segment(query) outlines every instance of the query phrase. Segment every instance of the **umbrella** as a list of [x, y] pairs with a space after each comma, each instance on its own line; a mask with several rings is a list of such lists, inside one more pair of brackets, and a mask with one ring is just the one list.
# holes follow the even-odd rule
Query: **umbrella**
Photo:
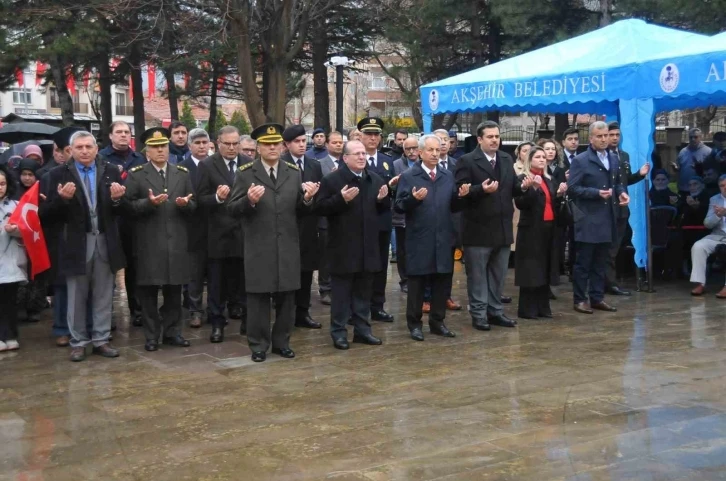
[[60, 128], [41, 123], [33, 122], [15, 122], [4, 125], [0, 130], [0, 142], [5, 142], [13, 144], [31, 140], [50, 139], [53, 134]]
[[0, 155], [0, 164], [6, 164], [9, 158], [14, 155], [18, 155], [22, 156], [23, 151], [27, 145], [38, 145], [43, 152], [45, 162], [52, 158], [53, 153], [54, 143], [52, 140], [32, 140], [12, 145]]

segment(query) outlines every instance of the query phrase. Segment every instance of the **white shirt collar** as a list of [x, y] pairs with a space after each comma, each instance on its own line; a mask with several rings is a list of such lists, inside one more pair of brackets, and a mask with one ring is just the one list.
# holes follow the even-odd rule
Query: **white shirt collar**
[[263, 167], [268, 174], [269, 176], [270, 167], [272, 167], [275, 174], [277, 176], [278, 171], [279, 167], [279, 161], [272, 166], [271, 166], [263, 161], [262, 160]]
[[433, 172], [435, 176], [437, 172], [435, 166], [434, 169], [430, 169], [422, 162], [421, 161], [421, 166], [423, 169], [429, 176], [431, 172]]
[[485, 152], [483, 152], [486, 158], [489, 162], [493, 162], [491, 161], [496, 160], [496, 154], [493, 156], [491, 156]]
[[200, 161], [201, 160], [194, 157], [195, 156], [190, 156], [193, 161], [197, 167], [198, 165]]

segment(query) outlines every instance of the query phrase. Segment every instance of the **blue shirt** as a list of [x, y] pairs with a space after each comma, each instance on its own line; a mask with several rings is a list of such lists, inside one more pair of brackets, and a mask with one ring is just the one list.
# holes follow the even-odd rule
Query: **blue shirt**
[[95, 162], [88, 167], [84, 166], [78, 162], [74, 162], [82, 182], [83, 182], [85, 186], [85, 178], [87, 174], [89, 178], [90, 188], [90, 192], [88, 192], [88, 196], [93, 203], [94, 195], [94, 190], [96, 183], [96, 166]]

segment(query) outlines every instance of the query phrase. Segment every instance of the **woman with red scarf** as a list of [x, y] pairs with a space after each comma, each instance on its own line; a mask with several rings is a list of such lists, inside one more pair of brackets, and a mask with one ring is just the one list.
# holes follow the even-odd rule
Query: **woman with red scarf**
[[559, 208], [559, 204], [566, 191], [566, 183], [558, 183], [552, 179], [547, 170], [547, 160], [545, 152], [540, 146], [532, 148], [525, 163], [525, 172], [534, 176], [535, 180], [533, 187], [527, 190], [525, 194], [515, 199], [515, 204], [521, 210], [516, 240], [515, 267], [515, 285], [520, 287], [518, 317], [526, 319], [551, 318], [552, 314], [550, 306], [550, 285], [559, 285], [559, 247], [556, 241], [556, 218]]

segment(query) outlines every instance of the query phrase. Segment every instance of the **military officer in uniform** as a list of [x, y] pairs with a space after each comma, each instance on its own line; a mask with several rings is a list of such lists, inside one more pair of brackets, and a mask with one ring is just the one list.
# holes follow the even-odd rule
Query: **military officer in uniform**
[[[286, 358], [293, 358], [295, 355], [288, 342], [295, 317], [295, 291], [300, 288], [300, 273], [301, 269], [298, 227], [298, 216], [311, 213], [313, 199], [320, 184], [309, 182], [303, 183], [297, 166], [281, 160], [283, 127], [277, 124], [264, 124], [255, 129], [250, 136], [256, 140], [260, 159], [242, 165], [236, 172], [234, 186], [226, 203], [228, 211], [235, 217], [241, 217], [244, 241], [245, 274], [248, 309], [247, 338], [254, 362], [263, 362], [266, 358], [267, 349], [272, 346], [272, 352]], [[276, 319], [271, 333], [270, 297], [275, 303]]]
[[[137, 290], [142, 310], [142, 319], [146, 339], [145, 350], [156, 352], [163, 325], [163, 343], [174, 346], [187, 347], [191, 344], [181, 334], [182, 285], [191, 282], [191, 270], [188, 251], [187, 217], [196, 209], [191, 180], [187, 168], [169, 163], [169, 133], [167, 129], [158, 127], [145, 131], [140, 138], [146, 146], [147, 163], [132, 169], [126, 183], [126, 193], [134, 227], [134, 259], [137, 277]], [[165, 301], [159, 311], [157, 304], [159, 286]]]

